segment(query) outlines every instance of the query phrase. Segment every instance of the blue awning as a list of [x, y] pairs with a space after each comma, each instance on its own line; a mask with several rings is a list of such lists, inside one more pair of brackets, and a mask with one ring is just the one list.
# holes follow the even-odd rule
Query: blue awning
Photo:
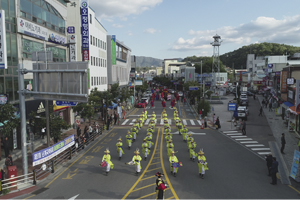
[[288, 107], [294, 106], [295, 105], [291, 103], [286, 101], [287, 102], [283, 102], [283, 104], [284, 104]]

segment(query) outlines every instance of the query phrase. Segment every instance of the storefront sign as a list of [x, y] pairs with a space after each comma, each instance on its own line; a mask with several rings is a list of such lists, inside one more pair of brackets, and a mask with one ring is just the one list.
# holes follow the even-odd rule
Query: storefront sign
[[273, 64], [268, 64], [268, 68], [273, 68]]
[[7, 103], [8, 102], [8, 98], [6, 94], [0, 94], [0, 105], [3, 105]]
[[281, 72], [280, 71], [276, 71], [278, 72], [275, 72], [275, 77], [280, 77]]
[[6, 39], [6, 35], [5, 12], [4, 10], [1, 10], [0, 15], [0, 69], [7, 69], [7, 60]]
[[228, 111], [235, 111], [237, 107], [237, 104], [235, 103], [228, 103]]
[[66, 138], [62, 141], [53, 145], [52, 146], [34, 153], [32, 155], [33, 162], [33, 166], [35, 166], [43, 163], [49, 160], [55, 156], [56, 156], [67, 149], [75, 144], [75, 139], [74, 134]]
[[290, 90], [288, 92], [288, 98], [292, 100], [294, 99], [294, 91]]
[[253, 84], [256, 85], [262, 85], [262, 81], [253, 81]]
[[282, 71], [281, 84], [281, 92], [282, 92], [286, 93], [287, 91], [287, 85], [288, 71]]
[[296, 179], [297, 174], [299, 166], [300, 158], [300, 152], [296, 150], [294, 152], [293, 162], [291, 171], [290, 176], [291, 177], [294, 179]]
[[300, 112], [300, 80], [296, 80], [296, 92], [295, 99], [296, 103], [295, 104], [296, 112]]
[[77, 47], [76, 42], [76, 35], [69, 35], [69, 39], [68, 37], [69, 43], [74, 43], [76, 44], [72, 44], [68, 47], [70, 47], [69, 50], [69, 54], [70, 56], [69, 61], [72, 62], [76, 62], [77, 60], [77, 52], [76, 48], [77, 50], [76, 45]]
[[66, 42], [66, 38], [64, 37], [54, 33], [50, 33], [49, 36], [48, 41], [53, 43], [60, 44], [65, 44]]
[[74, 26], [70, 26], [68, 27], [67, 28], [67, 33], [71, 34], [75, 34], [75, 27]]
[[48, 36], [48, 29], [45, 28], [36, 24], [26, 20], [22, 18], [17, 18], [17, 24], [18, 32], [28, 35], [32, 37], [38, 38], [42, 40], [47, 40]]
[[88, 0], [81, 0], [81, 15], [82, 33], [82, 61], [88, 61], [89, 59], [89, 27], [88, 4]]

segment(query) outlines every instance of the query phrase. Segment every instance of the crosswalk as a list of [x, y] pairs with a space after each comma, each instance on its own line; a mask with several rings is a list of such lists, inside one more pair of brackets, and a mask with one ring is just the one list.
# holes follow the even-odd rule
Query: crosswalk
[[[202, 124], [203, 123], [199, 120], [186, 119], [182, 119], [182, 124], [188, 126], [201, 126]], [[126, 126], [131, 125], [131, 126], [135, 123], [136, 119], [128, 119], [124, 120], [121, 124], [122, 126]], [[158, 125], [162, 125], [164, 124], [164, 120], [162, 119], [157, 119], [156, 123], [154, 124]], [[175, 125], [175, 121], [172, 119], [168, 119], [168, 123], [171, 125]], [[144, 124], [147, 125], [149, 125], [150, 121], [149, 117], [145, 122]]]
[[248, 136], [242, 134], [237, 131], [224, 131], [222, 132], [231, 138], [244, 145], [248, 148], [260, 155], [267, 155], [271, 153], [271, 149], [267, 147], [266, 148], [264, 144], [259, 144], [259, 142], [258, 141], [254, 141], [253, 139], [248, 137]]

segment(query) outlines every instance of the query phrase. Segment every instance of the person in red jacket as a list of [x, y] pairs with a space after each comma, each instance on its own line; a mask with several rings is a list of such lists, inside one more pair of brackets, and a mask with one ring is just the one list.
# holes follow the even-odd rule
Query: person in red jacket
[[166, 104], [166, 103], [164, 99], [163, 98], [162, 105], [165, 110]]
[[154, 106], [154, 97], [151, 101], [151, 107], [153, 110]]
[[175, 100], [174, 98], [171, 102], [171, 107], [173, 108], [175, 105]]

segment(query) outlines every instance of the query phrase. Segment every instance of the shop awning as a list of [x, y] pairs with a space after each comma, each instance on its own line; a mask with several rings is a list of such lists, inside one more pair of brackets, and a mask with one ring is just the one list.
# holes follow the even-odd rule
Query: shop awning
[[296, 112], [296, 110], [295, 106], [293, 106], [288, 109], [291, 113], [292, 113], [296, 115], [300, 114], [300, 112]]
[[282, 103], [288, 107], [290, 107], [295, 106], [291, 103], [286, 101], [287, 102], [284, 102]]

